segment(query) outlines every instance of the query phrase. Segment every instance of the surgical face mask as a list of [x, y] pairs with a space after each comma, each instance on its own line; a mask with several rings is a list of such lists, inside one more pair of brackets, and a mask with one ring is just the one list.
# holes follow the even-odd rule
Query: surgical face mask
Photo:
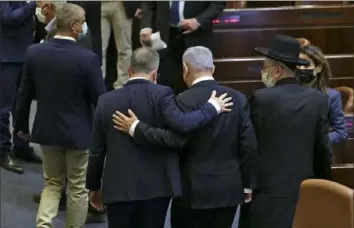
[[303, 84], [309, 84], [315, 80], [316, 78], [316, 74], [314, 70], [315, 69], [297, 69], [296, 72], [296, 76], [300, 83]]
[[80, 33], [78, 33], [78, 38], [79, 40], [86, 36], [86, 35], [88, 31], [87, 23], [85, 22], [81, 25], [82, 29], [82, 32]]
[[38, 21], [44, 24], [46, 24], [46, 17], [41, 13], [42, 9], [43, 8], [37, 7], [36, 10], [36, 15], [38, 19]]
[[262, 80], [266, 87], [274, 87], [275, 84], [271, 78], [271, 76], [270, 78], [268, 72], [261, 72], [262, 76]]

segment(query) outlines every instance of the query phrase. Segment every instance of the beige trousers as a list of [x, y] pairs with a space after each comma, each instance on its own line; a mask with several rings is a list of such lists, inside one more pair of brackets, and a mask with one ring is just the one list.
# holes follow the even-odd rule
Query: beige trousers
[[66, 149], [49, 146], [41, 146], [43, 153], [44, 188], [42, 192], [41, 199], [36, 220], [37, 228], [51, 228], [52, 219], [57, 215], [61, 194], [67, 182], [67, 188], [66, 228], [81, 228], [85, 223], [88, 207], [88, 191], [85, 187], [86, 181], [86, 173], [88, 161], [88, 150], [80, 150]]
[[128, 80], [128, 70], [130, 66], [130, 60], [132, 52], [131, 36], [132, 32], [132, 19], [128, 19], [126, 15], [124, 7], [122, 1], [102, 1], [101, 6], [101, 21], [102, 55], [102, 68], [103, 76], [105, 79], [106, 71], [106, 58], [108, 45], [112, 27], [115, 39], [115, 43], [117, 48], [117, 80], [114, 84], [114, 88], [118, 88], [122, 87], [124, 83]]

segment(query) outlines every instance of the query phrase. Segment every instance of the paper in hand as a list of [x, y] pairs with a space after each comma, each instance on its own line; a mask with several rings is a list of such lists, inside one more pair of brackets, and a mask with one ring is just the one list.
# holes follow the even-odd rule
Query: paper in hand
[[167, 48], [167, 44], [162, 40], [161, 41], [160, 32], [156, 32], [151, 35], [151, 47], [155, 50], [157, 51], [162, 49]]

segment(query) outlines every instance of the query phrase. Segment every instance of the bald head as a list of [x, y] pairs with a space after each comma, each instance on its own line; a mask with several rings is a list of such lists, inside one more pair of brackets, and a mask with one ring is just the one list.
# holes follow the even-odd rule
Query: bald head
[[58, 33], [67, 32], [71, 32], [75, 26], [76, 25], [80, 25], [84, 23], [86, 19], [85, 16], [85, 12], [83, 8], [75, 4], [67, 3], [62, 5], [59, 9], [57, 9], [56, 15], [57, 27]]

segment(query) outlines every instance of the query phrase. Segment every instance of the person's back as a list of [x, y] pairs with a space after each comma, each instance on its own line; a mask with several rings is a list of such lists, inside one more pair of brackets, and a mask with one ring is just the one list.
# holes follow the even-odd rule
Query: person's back
[[[94, 53], [80, 47], [73, 41], [62, 39], [53, 39], [53, 40], [39, 44], [32, 45], [28, 50], [28, 58], [34, 63], [31, 67], [31, 71], [35, 88], [36, 96], [38, 103], [36, 118], [33, 128], [32, 139], [37, 143], [72, 147], [73, 141], [80, 148], [88, 148], [88, 139], [90, 135], [93, 116], [93, 109], [96, 104], [98, 98], [104, 91], [104, 85], [100, 85], [101, 81], [98, 80], [97, 75], [92, 75], [91, 67], [99, 64], [99, 59]], [[46, 119], [45, 127], [41, 126], [37, 119]], [[61, 137], [53, 137], [53, 134], [63, 136]], [[70, 131], [70, 135], [66, 134]], [[101, 72], [94, 72], [98, 74]]]
[[314, 162], [322, 162], [320, 161], [315, 161], [316, 141], [316, 133], [318, 126], [318, 121], [321, 110], [320, 106], [327, 98], [314, 89], [306, 88], [298, 84], [286, 84], [272, 88], [268, 88], [257, 91], [254, 96], [253, 102], [253, 119], [259, 145], [259, 170], [257, 186], [257, 191], [262, 195], [269, 195], [275, 197], [296, 197], [298, 193], [301, 182], [306, 179], [315, 177]]
[[141, 116], [141, 120], [152, 125], [162, 127], [163, 123], [163, 117], [160, 113], [160, 107], [155, 103], [161, 92], [171, 89], [167, 87], [154, 84], [144, 79], [134, 79], [127, 82], [123, 88], [109, 92], [100, 98], [101, 107], [97, 107], [103, 111], [100, 114], [102, 130], [106, 136], [106, 146], [107, 154], [105, 168], [103, 175], [102, 189], [105, 203], [111, 203], [119, 201], [130, 201], [150, 199], [158, 197], [168, 197], [180, 194], [180, 183], [178, 164], [178, 157], [173, 149], [142, 145], [137, 144], [127, 135], [119, 132], [113, 127], [112, 120], [112, 114], [117, 110], [134, 110], [137, 115]]
[[[206, 101], [211, 91], [216, 90], [218, 94], [227, 93], [232, 99], [234, 106], [231, 112], [225, 113], [211, 123], [200, 128], [191, 134], [186, 148], [181, 151], [180, 156], [182, 173], [190, 172], [190, 180], [181, 179], [190, 183], [191, 204], [192, 208], [213, 208], [233, 206], [243, 203], [244, 198], [243, 190], [250, 183], [243, 183], [242, 169], [242, 165], [248, 165], [249, 161], [253, 159], [256, 146], [256, 141], [251, 142], [248, 151], [243, 151], [241, 146], [243, 138], [241, 138], [245, 129], [248, 130], [244, 125], [244, 120], [249, 118], [247, 108], [247, 101], [243, 94], [230, 88], [219, 85], [216, 81], [212, 80], [198, 82], [188, 90], [177, 97], [177, 101], [185, 111], [191, 111], [198, 107]], [[251, 155], [246, 157], [247, 152]]]

